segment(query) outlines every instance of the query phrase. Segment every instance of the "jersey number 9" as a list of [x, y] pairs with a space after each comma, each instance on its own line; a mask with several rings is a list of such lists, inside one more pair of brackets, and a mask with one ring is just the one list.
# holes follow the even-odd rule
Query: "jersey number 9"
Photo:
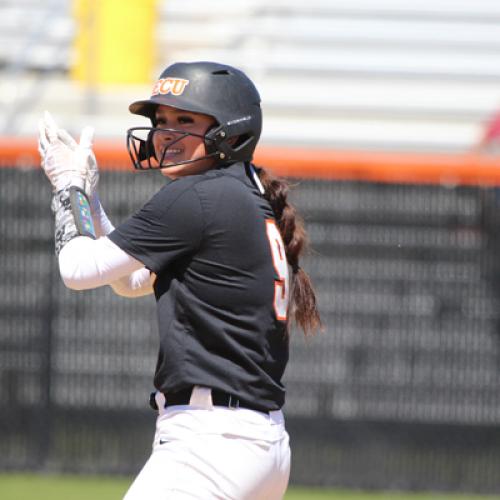
[[273, 219], [266, 219], [266, 230], [270, 245], [274, 268], [278, 277], [275, 281], [274, 306], [276, 317], [279, 321], [286, 321], [287, 317], [289, 298], [289, 273], [284, 244], [280, 233]]

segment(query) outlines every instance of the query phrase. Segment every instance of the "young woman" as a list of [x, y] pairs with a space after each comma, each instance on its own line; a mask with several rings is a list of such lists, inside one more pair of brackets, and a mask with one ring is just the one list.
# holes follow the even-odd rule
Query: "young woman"
[[287, 200], [287, 184], [252, 166], [251, 160], [260, 135], [262, 123], [259, 93], [245, 74], [235, 68], [212, 62], [174, 63], [161, 74], [150, 99], [132, 103], [130, 111], [150, 118], [152, 127], [136, 127], [128, 131], [128, 147], [135, 169], [158, 169], [171, 180], [136, 213], [114, 230], [96, 196], [97, 169], [91, 149], [91, 134], [85, 130], [79, 145], [47, 115], [40, 127], [40, 149], [43, 167], [54, 187], [53, 209], [56, 215], [56, 248], [62, 280], [72, 289], [86, 289], [109, 284], [120, 295], [133, 296], [155, 293], [158, 313], [160, 345], [154, 381], [156, 391], [150, 403], [159, 411], [152, 455], [126, 494], [126, 500], [159, 499], [282, 499], [287, 486], [290, 467], [290, 450], [282, 412], [286, 392], [281, 381], [288, 359], [288, 329], [291, 318], [309, 335], [321, 325], [310, 280], [298, 263], [306, 241], [304, 229]]

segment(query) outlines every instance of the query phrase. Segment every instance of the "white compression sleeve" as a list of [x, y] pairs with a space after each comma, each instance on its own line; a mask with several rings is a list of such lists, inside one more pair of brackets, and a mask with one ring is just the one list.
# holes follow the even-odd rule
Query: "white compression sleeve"
[[61, 276], [66, 287], [76, 290], [81, 290], [94, 288], [105, 285], [111, 285], [117, 294], [131, 297], [145, 295], [153, 292], [152, 286], [154, 278], [142, 263], [125, 252], [105, 236], [95, 240], [85, 237], [76, 237], [67, 243], [60, 252], [59, 259], [59, 267]]
[[[156, 277], [145, 268], [136, 271], [127, 276], [125, 276], [110, 284], [116, 294], [127, 297], [136, 297], [146, 295], [153, 293], [152, 285]], [[115, 228], [109, 219], [101, 203], [96, 191], [92, 196], [90, 200], [92, 217], [97, 237], [105, 236], [111, 233]]]
[[97, 193], [94, 193], [91, 197], [90, 201], [92, 217], [97, 237], [105, 236], [112, 232], [115, 228], [107, 216], [101, 203], [99, 197]]

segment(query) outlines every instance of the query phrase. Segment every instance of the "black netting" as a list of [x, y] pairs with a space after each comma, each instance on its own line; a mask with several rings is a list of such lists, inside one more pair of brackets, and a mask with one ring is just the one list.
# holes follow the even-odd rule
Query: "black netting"
[[[303, 180], [291, 195], [306, 221], [313, 249], [303, 263], [316, 285], [326, 333], [306, 342], [297, 331], [293, 335], [291, 361], [285, 377], [288, 391], [286, 410], [293, 451], [292, 481], [298, 483], [387, 488], [476, 490], [500, 492], [500, 434], [499, 241], [500, 197], [495, 189]], [[147, 406], [156, 356], [156, 316], [153, 298], [127, 299], [115, 296], [109, 288], [83, 292], [68, 291], [59, 279], [53, 249], [53, 222], [49, 207], [50, 190], [41, 170], [0, 168], [0, 270], [2, 275], [0, 298], [0, 468], [7, 469], [136, 473], [149, 453], [155, 416]], [[142, 204], [164, 182], [158, 173], [105, 172], [101, 176], [101, 198], [111, 219], [117, 224]]]

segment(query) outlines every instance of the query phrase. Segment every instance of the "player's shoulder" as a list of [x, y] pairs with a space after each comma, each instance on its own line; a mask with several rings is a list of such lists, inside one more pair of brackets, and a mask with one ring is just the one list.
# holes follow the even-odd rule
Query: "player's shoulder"
[[201, 182], [203, 182], [202, 176], [196, 175], [191, 175], [182, 177], [172, 180], [168, 180], [160, 189], [156, 194], [157, 196], [162, 197], [167, 197], [171, 199], [181, 195], [186, 195], [194, 192], [194, 187]]
[[164, 207], [169, 207], [182, 201], [195, 204], [201, 203], [206, 207], [216, 203], [220, 205], [230, 205], [236, 203], [242, 203], [248, 198], [248, 203], [252, 203], [255, 196], [256, 188], [246, 174], [245, 165], [241, 163], [231, 165], [226, 168], [217, 168], [198, 174], [181, 177], [166, 183], [155, 196], [157, 203]]
[[236, 163], [225, 167], [213, 169], [204, 173], [203, 180], [199, 185], [202, 189], [212, 189], [218, 191], [224, 190], [227, 195], [231, 192], [236, 191], [249, 192], [255, 187], [247, 175], [245, 165], [242, 163]]
[[198, 180], [191, 177], [195, 176], [189, 176], [165, 182], [161, 187], [149, 200], [143, 207], [146, 211], [161, 214], [171, 210], [175, 207], [178, 207], [192, 204], [195, 207], [198, 203], [198, 194], [194, 188]]

